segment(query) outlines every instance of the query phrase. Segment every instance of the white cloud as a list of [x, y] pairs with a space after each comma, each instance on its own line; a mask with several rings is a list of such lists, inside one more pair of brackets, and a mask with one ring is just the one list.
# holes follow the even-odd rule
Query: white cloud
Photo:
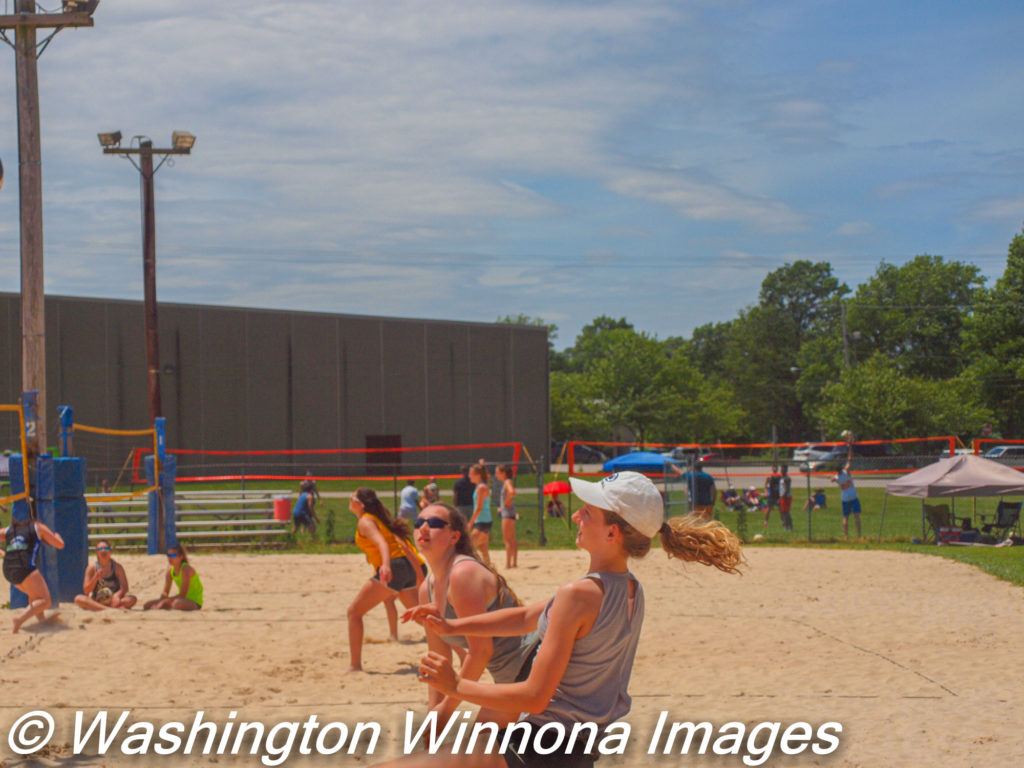
[[842, 223], [836, 230], [836, 234], [850, 237], [866, 235], [875, 232], [875, 227], [870, 222], [864, 221], [850, 221]]
[[1019, 222], [1024, 221], [1024, 196], [1015, 198], [993, 199], [979, 204], [974, 212], [976, 216], [986, 219], [1009, 220], [1013, 222]]
[[621, 194], [651, 200], [670, 207], [688, 218], [700, 221], [729, 221], [742, 223], [764, 232], [785, 232], [798, 230], [804, 225], [803, 217], [781, 202], [749, 195], [683, 171], [669, 170], [620, 169], [609, 176], [608, 186]]

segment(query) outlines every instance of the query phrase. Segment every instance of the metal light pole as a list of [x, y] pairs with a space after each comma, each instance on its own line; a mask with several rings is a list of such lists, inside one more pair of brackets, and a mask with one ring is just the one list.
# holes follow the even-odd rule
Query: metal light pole
[[[22, 392], [37, 391], [35, 418], [26, 425], [26, 461], [30, 461], [46, 447], [46, 365], [43, 248], [41, 152], [37, 64], [39, 57], [59, 30], [65, 27], [93, 27], [92, 15], [99, 0], [63, 0], [61, 13], [37, 13], [35, 0], [15, 0], [15, 14], [0, 15], [0, 38], [15, 50], [19, 147], [19, 173], [21, 269], [22, 377]], [[40, 44], [35, 31], [41, 28], [53, 28], [52, 32]], [[14, 30], [13, 43], [6, 35], [6, 30]]]
[[[118, 131], [97, 134], [104, 153], [119, 155], [129, 160], [140, 173], [142, 192], [142, 225], [145, 329], [149, 412], [151, 422], [163, 415], [160, 380], [160, 364], [156, 291], [156, 253], [154, 175], [171, 155], [189, 155], [196, 138], [186, 131], [174, 131], [172, 135], [172, 148], [159, 149], [153, 147], [152, 141], [145, 137], [134, 137], [139, 139], [138, 146], [120, 147], [122, 134]], [[154, 168], [154, 154], [163, 157]], [[138, 156], [138, 163], [133, 159]]]

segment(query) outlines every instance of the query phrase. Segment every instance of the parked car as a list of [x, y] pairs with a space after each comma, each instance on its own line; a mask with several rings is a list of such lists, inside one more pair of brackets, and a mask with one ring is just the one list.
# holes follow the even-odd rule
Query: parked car
[[[597, 449], [585, 444], [576, 444], [573, 448], [573, 461], [577, 464], [602, 464], [608, 460], [609, 456]], [[555, 462], [561, 455], [565, 442], [553, 442], [551, 448], [551, 461]], [[568, 451], [566, 450], [562, 461], [568, 462]]]
[[[886, 469], [903, 469], [913, 466], [911, 457], [902, 457], [899, 452], [893, 445], [886, 443], [876, 444], [854, 444], [851, 463], [851, 470]], [[812, 451], [807, 461], [801, 465], [801, 471], [837, 471], [846, 464], [849, 448], [845, 445], [832, 446], [824, 453]]]
[[984, 458], [992, 459], [1007, 464], [1014, 466], [1024, 466], [1024, 445], [999, 445], [990, 449], [983, 454]]
[[685, 466], [689, 466], [691, 458], [695, 466], [701, 467], [722, 466], [737, 460], [721, 453], [713, 452], [704, 447], [698, 448], [683, 446], [678, 446], [662, 453], [662, 455], [680, 462]]
[[794, 449], [792, 458], [793, 462], [800, 464], [818, 460], [827, 455], [833, 450], [834, 446], [810, 443], [805, 446]]

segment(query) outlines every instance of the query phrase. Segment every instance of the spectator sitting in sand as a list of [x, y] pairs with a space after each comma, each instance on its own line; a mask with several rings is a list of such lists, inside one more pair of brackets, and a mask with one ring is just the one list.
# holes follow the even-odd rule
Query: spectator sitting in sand
[[122, 565], [113, 560], [111, 543], [105, 539], [100, 539], [96, 545], [97, 563], [87, 565], [83, 582], [83, 593], [76, 596], [74, 601], [80, 608], [96, 611], [112, 608], [130, 609], [137, 601], [137, 597], [129, 593], [129, 585], [125, 570]]

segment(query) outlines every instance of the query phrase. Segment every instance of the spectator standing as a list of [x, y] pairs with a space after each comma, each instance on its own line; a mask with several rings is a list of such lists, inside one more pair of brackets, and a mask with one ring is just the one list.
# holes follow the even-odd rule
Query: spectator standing
[[773, 464], [770, 475], [766, 478], [765, 485], [765, 499], [766, 503], [764, 513], [763, 527], [767, 529], [769, 521], [771, 510], [775, 507], [779, 506], [780, 498], [780, 486], [781, 476], [779, 473], [778, 466]]
[[312, 474], [312, 470], [307, 470], [305, 479], [302, 482], [300, 486], [300, 492], [309, 493], [311, 494], [314, 506], [319, 503], [321, 499], [318, 487], [315, 479]]
[[788, 465], [784, 464], [781, 467], [779, 503], [780, 513], [785, 531], [793, 532], [794, 529], [791, 515], [792, 499], [792, 479], [788, 472]]
[[461, 468], [462, 476], [456, 480], [453, 486], [453, 502], [455, 507], [463, 516], [467, 521], [473, 513], [474, 501], [473, 497], [476, 486], [469, 478], [469, 465], [463, 465]]
[[843, 467], [833, 479], [839, 486], [841, 493], [842, 512], [843, 516], [842, 523], [844, 535], [844, 539], [848, 539], [848, 519], [850, 515], [854, 515], [857, 532], [857, 538], [861, 538], [861, 507], [858, 495], [855, 488], [850, 470], [852, 458], [852, 438], [848, 442], [847, 459]]
[[411, 522], [416, 518], [419, 508], [419, 492], [415, 485], [415, 481], [410, 479], [400, 493], [399, 517], [407, 520]]
[[687, 482], [689, 495], [693, 508], [693, 513], [702, 519], [708, 521], [712, 519], [716, 493], [717, 493], [714, 478], [698, 466], [693, 472], [682, 472], [680, 468], [673, 464], [672, 468], [681, 475], [682, 479]]
[[467, 524], [471, 530], [470, 537], [471, 542], [478, 552], [482, 561], [490, 566], [489, 547], [490, 532], [493, 521], [491, 507], [491, 491], [489, 483], [489, 476], [485, 464], [476, 464], [469, 469], [469, 476], [475, 487], [473, 498], [473, 509]]
[[440, 493], [439, 488], [434, 477], [430, 477], [427, 484], [424, 486], [419, 503], [420, 509], [424, 509], [431, 504], [436, 503], [440, 501]]
[[314, 505], [314, 497], [312, 491], [301, 491], [292, 511], [293, 525], [293, 533], [297, 533], [300, 527], [304, 527], [308, 529], [311, 536], [315, 536], [317, 518]]

